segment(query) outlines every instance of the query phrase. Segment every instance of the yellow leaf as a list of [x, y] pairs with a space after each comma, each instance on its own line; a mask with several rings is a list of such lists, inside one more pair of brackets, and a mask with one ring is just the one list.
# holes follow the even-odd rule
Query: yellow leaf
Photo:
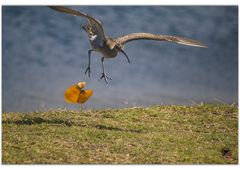
[[90, 97], [92, 96], [93, 92], [92, 90], [82, 90], [79, 95], [78, 98], [78, 103], [82, 103], [81, 104], [87, 101], [89, 98]]
[[[71, 86], [67, 89], [66, 90], [64, 94], [64, 98], [66, 102], [71, 103], [77, 103], [81, 104], [85, 102], [92, 96], [93, 92], [93, 90], [85, 90], [81, 89], [85, 86], [86, 83], [84, 82], [80, 82], [76, 85]], [[82, 84], [79, 83], [84, 83]]]

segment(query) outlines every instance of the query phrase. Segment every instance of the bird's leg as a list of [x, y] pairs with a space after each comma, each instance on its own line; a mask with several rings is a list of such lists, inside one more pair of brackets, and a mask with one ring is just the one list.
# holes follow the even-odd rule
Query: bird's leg
[[108, 85], [108, 83], [107, 79], [113, 80], [107, 76], [106, 77], [104, 66], [104, 57], [101, 58], [103, 72], [102, 75], [99, 80], [101, 80], [103, 77], [105, 81]]
[[94, 49], [90, 49], [89, 51], [88, 49], [88, 60], [89, 58], [88, 66], [85, 72], [86, 75], [88, 73], [89, 78], [90, 76], [90, 71], [91, 73], [90, 66], [91, 64], [90, 59], [91, 53], [93, 50]]

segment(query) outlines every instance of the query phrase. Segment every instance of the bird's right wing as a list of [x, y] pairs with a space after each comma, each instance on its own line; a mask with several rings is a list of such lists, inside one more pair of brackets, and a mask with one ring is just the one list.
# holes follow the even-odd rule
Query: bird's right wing
[[89, 23], [91, 26], [94, 33], [101, 37], [102, 40], [106, 40], [106, 35], [105, 37], [104, 31], [102, 25], [100, 21], [92, 17], [85, 13], [73, 10], [72, 9], [61, 6], [48, 6], [52, 9], [56, 10], [56, 11], [65, 13], [70, 14], [75, 16], [86, 17], [84, 18], [88, 19]]
[[176, 36], [164, 35], [155, 34], [147, 33], [133, 33], [120, 37], [116, 38], [116, 40], [118, 43], [123, 45], [128, 42], [136, 40], [153, 40], [164, 41], [176, 43], [190, 46], [201, 47], [206, 48], [207, 46], [202, 43], [198, 41], [186, 38]]

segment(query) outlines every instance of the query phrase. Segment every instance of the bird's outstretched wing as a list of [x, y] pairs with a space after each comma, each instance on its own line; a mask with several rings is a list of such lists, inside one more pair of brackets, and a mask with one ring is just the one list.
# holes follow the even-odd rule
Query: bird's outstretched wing
[[92, 17], [85, 13], [73, 10], [72, 9], [61, 6], [48, 6], [51, 8], [57, 11], [69, 14], [76, 16], [85, 17], [87, 19], [88, 19], [90, 26], [91, 24], [92, 30], [95, 34], [96, 34], [101, 37], [102, 40], [106, 40], [106, 35], [105, 37], [104, 31], [102, 25], [100, 21]]
[[123, 45], [128, 42], [136, 40], [153, 40], [164, 41], [176, 43], [190, 46], [201, 47], [206, 48], [207, 46], [202, 43], [198, 41], [186, 38], [176, 36], [164, 35], [155, 34], [147, 33], [133, 33], [120, 37], [116, 38], [116, 40], [118, 43]]

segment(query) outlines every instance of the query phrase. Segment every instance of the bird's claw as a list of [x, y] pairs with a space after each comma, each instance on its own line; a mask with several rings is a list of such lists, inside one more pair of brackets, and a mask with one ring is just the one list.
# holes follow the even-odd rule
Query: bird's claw
[[111, 78], [105, 75], [105, 73], [102, 73], [102, 75], [99, 80], [103, 79], [103, 77], [105, 81], [108, 85], [108, 83], [107, 79], [112, 80]]
[[85, 72], [85, 76], [88, 72], [88, 76], [90, 77], [91, 69], [90, 71], [90, 67], [89, 65]]

